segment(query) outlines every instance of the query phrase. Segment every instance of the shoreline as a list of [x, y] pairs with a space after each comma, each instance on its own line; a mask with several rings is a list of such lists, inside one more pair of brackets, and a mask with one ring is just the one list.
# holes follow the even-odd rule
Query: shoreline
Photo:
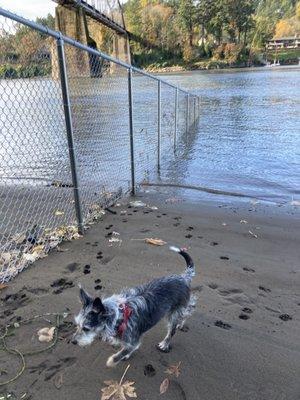
[[187, 74], [197, 72], [235, 72], [265, 70], [270, 70], [291, 69], [295, 69], [300, 68], [300, 64], [291, 64], [287, 65], [283, 65], [271, 67], [265, 65], [249, 66], [236, 66], [228, 67], [230, 66], [219, 68], [218, 67], [212, 68], [186, 68], [178, 66], [151, 69], [145, 68], [144, 70], [150, 73], [162, 75], [175, 74]]
[[[78, 286], [79, 282], [91, 293], [103, 296], [119, 292], [122, 287], [140, 284], [159, 276], [182, 272], [184, 265], [181, 259], [168, 250], [168, 246], [152, 246], [142, 240], [147, 237], [159, 238], [171, 244], [187, 247], [196, 264], [196, 274], [191, 287], [198, 298], [196, 310], [188, 321], [186, 332], [177, 332], [173, 339], [173, 350], [167, 354], [156, 352], [155, 345], [165, 333], [165, 324], [161, 323], [146, 334], [141, 347], [131, 360], [127, 379], [135, 381], [138, 399], [157, 400], [160, 383], [166, 376], [164, 372], [167, 366], [181, 361], [181, 375], [164, 395], [164, 399], [215, 400], [243, 400], [269, 398], [297, 400], [300, 387], [295, 377], [300, 369], [299, 333], [300, 329], [299, 309], [300, 301], [297, 282], [300, 271], [299, 266], [298, 211], [262, 204], [252, 204], [248, 202], [214, 201], [191, 202], [183, 195], [177, 198], [168, 191], [161, 193], [154, 192], [142, 193], [132, 199], [125, 199], [112, 209], [116, 214], [108, 213], [80, 239], [60, 244], [60, 252], [54, 251], [22, 272], [0, 292], [2, 315], [0, 325], [19, 321], [20, 325], [8, 339], [8, 345], [25, 350], [41, 347], [36, 338], [37, 329], [48, 325], [45, 320], [23, 325], [22, 321], [35, 315], [53, 312], [69, 312], [68, 316], [59, 331], [59, 341], [52, 350], [26, 358], [26, 369], [17, 381], [0, 389], [0, 393], [13, 393], [18, 399], [26, 392], [24, 399], [39, 400], [42, 392], [44, 400], [51, 400], [55, 397], [78, 400], [85, 398], [98, 399], [105, 380], [119, 380], [128, 363], [122, 363], [114, 369], [107, 369], [104, 363], [113, 350], [108, 345], [97, 341], [91, 347], [81, 348], [68, 343], [74, 330], [73, 317], [80, 307], [78, 300]], [[19, 367], [18, 359], [1, 355], [6, 373], [0, 380], [9, 379]], [[148, 376], [146, 367], [149, 363], [154, 368], [154, 376]], [[135, 207], [128, 202], [138, 200], [147, 206]], [[120, 240], [116, 242], [108, 241], [112, 236]]]

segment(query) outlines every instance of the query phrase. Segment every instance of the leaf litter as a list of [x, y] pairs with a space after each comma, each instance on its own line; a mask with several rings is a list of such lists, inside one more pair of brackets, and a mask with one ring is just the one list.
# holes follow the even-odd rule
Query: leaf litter
[[158, 246], [162, 246], [166, 244], [167, 242], [164, 241], [160, 239], [156, 238], [145, 238], [144, 241], [149, 244]]
[[162, 382], [160, 386], [160, 394], [163, 394], [168, 390], [170, 382], [169, 378], [165, 378]]
[[179, 362], [177, 363], [179, 364], [171, 365], [166, 369], [165, 373], [171, 375], [175, 375], [177, 379], [178, 378], [181, 372], [180, 369], [181, 361]]
[[107, 387], [102, 388], [101, 391], [102, 391], [101, 400], [127, 400], [127, 396], [129, 398], [137, 398], [136, 389], [134, 386], [135, 382], [131, 381], [127, 381], [127, 380], [123, 383], [124, 378], [130, 366], [130, 363], [126, 368], [119, 382], [117, 381], [112, 380], [104, 381], [104, 383]]
[[[63, 241], [69, 241], [83, 237], [78, 232], [78, 227], [74, 225], [62, 225], [55, 228], [42, 227], [34, 225], [29, 231], [14, 234], [10, 237], [5, 250], [0, 253], [0, 282], [6, 281], [30, 264], [39, 259], [46, 257], [49, 251], [55, 248]], [[92, 225], [106, 213], [98, 204], [92, 204], [89, 209], [87, 219], [86, 217], [87, 224]], [[65, 213], [57, 210], [53, 214], [62, 216]], [[68, 251], [66, 250], [60, 250], [58, 247], [58, 251]]]
[[[169, 375], [178, 378], [181, 372], [180, 369], [181, 361], [177, 362], [179, 363], [173, 365], [169, 365], [167, 369], [164, 372]], [[160, 394], [164, 394], [168, 389], [171, 381], [170, 380], [168, 377], [161, 382], [160, 387]]]
[[54, 327], [46, 327], [41, 329], [37, 332], [38, 338], [38, 340], [41, 342], [50, 342], [53, 340], [54, 334], [56, 328]]

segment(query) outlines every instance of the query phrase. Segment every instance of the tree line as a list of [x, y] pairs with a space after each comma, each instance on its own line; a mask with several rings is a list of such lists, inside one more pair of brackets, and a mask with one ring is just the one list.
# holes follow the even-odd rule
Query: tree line
[[[187, 68], [208, 68], [246, 65], [259, 63], [267, 41], [273, 37], [300, 35], [300, 1], [294, 0], [128, 0], [122, 5], [127, 30], [144, 40], [137, 42], [131, 41], [131, 49], [135, 64], [152, 70], [177, 66]], [[47, 75], [51, 74], [51, 51], [52, 45], [51, 38], [20, 24], [13, 27], [0, 26], [0, 77], [20, 78]], [[46, 18], [37, 18], [36, 22], [53, 29], [55, 25], [55, 18], [49, 14]], [[291, 55], [297, 60], [300, 55], [300, 51]]]
[[[264, 48], [267, 41], [275, 35], [292, 36], [300, 33], [300, 2], [295, 0], [128, 0], [124, 6], [124, 12], [127, 29], [161, 48], [160, 55], [162, 61], [169, 58], [172, 63], [172, 58], [182, 59], [186, 63], [207, 58], [218, 60], [224, 60], [230, 64], [249, 60], [250, 55]], [[134, 44], [134, 51], [137, 59], [141, 64], [146, 63], [159, 57], [156, 50], [141, 48], [138, 44]]]

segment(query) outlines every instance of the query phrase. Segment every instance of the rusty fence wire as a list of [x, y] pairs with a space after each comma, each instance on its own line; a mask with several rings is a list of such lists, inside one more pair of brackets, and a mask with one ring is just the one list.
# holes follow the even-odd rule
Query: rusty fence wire
[[145, 72], [96, 50], [87, 47], [59, 33], [17, 16], [0, 8], [0, 283], [8, 281], [35, 260], [43, 257], [63, 240], [76, 239], [84, 233], [85, 227], [94, 222], [103, 214], [103, 210], [127, 194], [135, 194], [141, 184], [164, 174], [183, 147], [186, 139], [196, 126], [199, 115], [199, 101], [198, 97]]

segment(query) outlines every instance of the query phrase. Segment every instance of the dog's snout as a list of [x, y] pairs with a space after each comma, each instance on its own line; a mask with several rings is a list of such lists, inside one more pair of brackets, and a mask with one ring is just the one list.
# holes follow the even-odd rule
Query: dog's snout
[[78, 343], [76, 339], [72, 339], [71, 342], [72, 344], [77, 345], [77, 343]]

